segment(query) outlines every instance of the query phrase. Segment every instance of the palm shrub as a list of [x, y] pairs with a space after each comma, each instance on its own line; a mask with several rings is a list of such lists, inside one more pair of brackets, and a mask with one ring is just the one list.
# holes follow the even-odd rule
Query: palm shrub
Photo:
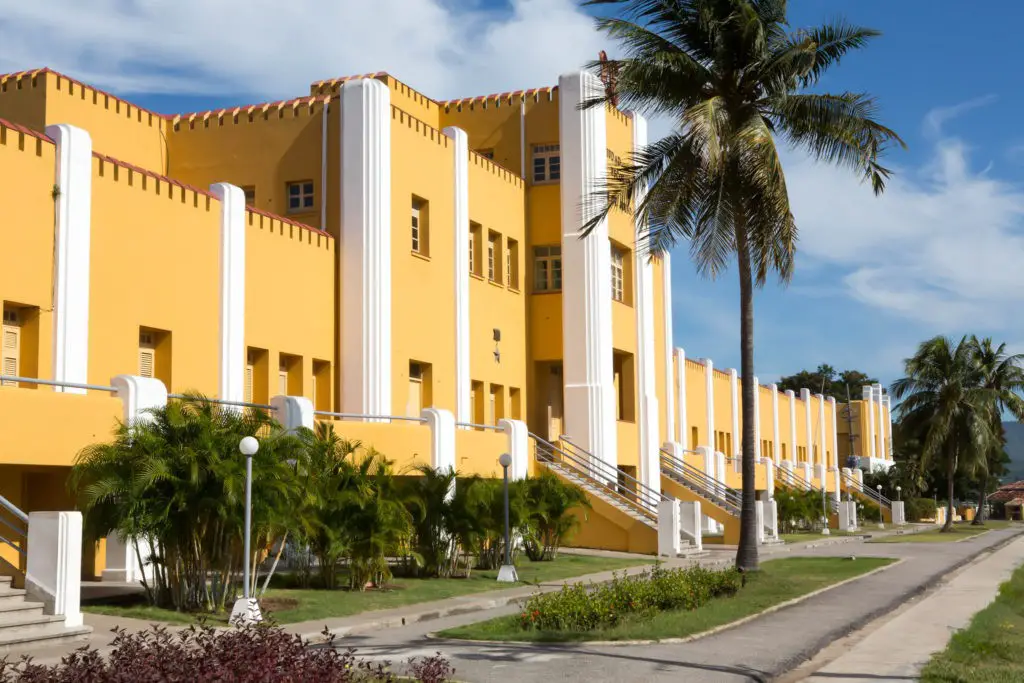
[[[239, 411], [217, 405], [196, 394], [147, 412], [142, 419], [117, 425], [112, 441], [87, 447], [78, 454], [68, 482], [83, 514], [85, 536], [92, 541], [116, 533], [135, 548], [140, 563], [152, 562], [154, 579], [143, 583], [150, 603], [182, 610], [220, 611], [239, 592], [238, 575], [244, 561], [257, 565], [261, 548], [269, 547], [283, 531], [291, 509], [297, 504], [295, 470], [286, 462], [299, 457], [299, 441], [283, 433], [277, 424], [261, 411]], [[237, 450], [241, 438], [269, 430], [253, 460], [253, 558], [242, 557], [242, 521], [244, 517], [245, 459]], [[138, 547], [143, 540], [152, 550], [151, 557], [143, 557]]]
[[822, 513], [820, 493], [777, 484], [775, 489], [774, 498], [776, 502], [778, 518], [784, 533], [790, 533], [802, 528], [810, 528], [814, 526], [816, 520], [820, 520]]
[[730, 262], [737, 264], [740, 298], [740, 345], [742, 388], [742, 490], [741, 531], [736, 561], [744, 570], [758, 567], [755, 499], [756, 395], [754, 360], [754, 292], [775, 272], [784, 284], [793, 274], [797, 235], [777, 140], [791, 144], [819, 160], [848, 168], [870, 182], [876, 194], [882, 192], [890, 173], [879, 160], [892, 143], [903, 144], [896, 133], [876, 122], [877, 104], [867, 93], [814, 93], [823, 76], [847, 54], [865, 46], [878, 32], [841, 22], [792, 31], [787, 21], [787, 0], [590, 0], [584, 4], [613, 6], [608, 16], [598, 18], [598, 27], [621, 44], [623, 58], [589, 65], [597, 74], [611, 74], [604, 93], [584, 103], [586, 107], [612, 104], [673, 120], [677, 129], [611, 168], [607, 182], [597, 193], [583, 229], [586, 234], [602, 223], [614, 208], [634, 213], [641, 228], [637, 247], [656, 255], [685, 240], [700, 273], [715, 278], [726, 271]]
[[582, 489], [562, 479], [548, 470], [544, 470], [538, 477], [526, 479], [524, 484], [526, 501], [525, 519], [521, 528], [524, 550], [528, 558], [533, 561], [554, 560], [561, 545], [579, 525], [579, 519], [573, 510], [578, 508], [589, 509], [591, 504]]
[[450, 469], [441, 469], [425, 465], [416, 468], [417, 477], [409, 479], [406, 495], [406, 506], [411, 516], [413, 528], [412, 547], [422, 562], [407, 562], [406, 571], [434, 577], [449, 577], [455, 572], [459, 553], [459, 537], [456, 531], [458, 523], [454, 518], [453, 496], [457, 477], [456, 472]]

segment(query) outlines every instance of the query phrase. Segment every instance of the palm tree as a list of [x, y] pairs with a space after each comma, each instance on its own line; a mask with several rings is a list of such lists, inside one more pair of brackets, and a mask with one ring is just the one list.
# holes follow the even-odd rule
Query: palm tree
[[991, 392], [990, 399], [994, 402], [991, 430], [994, 438], [979, 468], [981, 477], [979, 495], [979, 508], [973, 524], [981, 525], [984, 520], [984, 512], [990, 475], [995, 474], [1000, 466], [1005, 452], [1005, 434], [1001, 422], [1002, 412], [1009, 412], [1019, 421], [1024, 420], [1024, 399], [1020, 398], [1024, 390], [1024, 354], [1006, 354], [1005, 343], [995, 346], [991, 338], [979, 339], [973, 335], [969, 342], [982, 374], [981, 384]]
[[953, 520], [954, 479], [958, 468], [972, 470], [980, 459], [985, 458], [996, 437], [992, 431], [993, 418], [998, 416], [992, 390], [984, 385], [984, 373], [976, 360], [974, 347], [966, 337], [955, 343], [949, 338], [938, 336], [922, 343], [913, 357], [905, 360], [905, 376], [892, 384], [891, 393], [901, 402], [898, 408], [903, 423], [910, 432], [918, 435], [922, 442], [921, 462], [926, 467], [935, 458], [944, 457], [948, 482], [947, 518], [942, 531], [951, 531]]
[[613, 208], [634, 212], [645, 227], [638, 236], [638, 248], [655, 255], [686, 239], [699, 272], [715, 279], [734, 258], [738, 266], [740, 289], [742, 397], [742, 472], [743, 484], [741, 534], [736, 563], [743, 570], [757, 569], [754, 469], [757, 448], [754, 426], [755, 399], [753, 291], [763, 286], [773, 271], [786, 283], [792, 276], [797, 235], [776, 138], [803, 150], [816, 159], [849, 168], [870, 181], [876, 194], [882, 192], [890, 172], [878, 162], [891, 143], [903, 144], [896, 133], [875, 121], [875, 99], [863, 93], [824, 94], [807, 92], [849, 52], [863, 47], [878, 32], [840, 22], [788, 33], [786, 0], [590, 0], [587, 5], [615, 5], [615, 15], [597, 19], [597, 26], [622, 44], [624, 58], [589, 65], [595, 72], [609, 74], [604, 95], [583, 103], [588, 107], [615, 103], [646, 114], [671, 118], [677, 129], [666, 137], [635, 152], [629, 160], [612, 168], [605, 185], [595, 198], [594, 217], [584, 227], [584, 235], [595, 228]]

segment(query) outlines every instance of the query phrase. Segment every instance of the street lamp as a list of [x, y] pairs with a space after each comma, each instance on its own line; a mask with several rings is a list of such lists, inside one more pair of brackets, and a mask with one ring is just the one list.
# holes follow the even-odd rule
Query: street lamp
[[880, 518], [879, 520], [878, 527], [880, 529], [884, 529], [884, 516], [882, 512], [882, 484], [877, 484], [876, 488], [878, 492], [878, 506]]
[[254, 436], [246, 436], [239, 441], [239, 450], [246, 459], [245, 509], [244, 513], [243, 574], [243, 597], [235, 601], [232, 611], [231, 619], [233, 623], [248, 623], [261, 621], [261, 615], [257, 601], [250, 594], [250, 576], [251, 516], [252, 459], [259, 449], [259, 442]]
[[499, 464], [503, 467], [504, 489], [504, 530], [505, 552], [504, 563], [501, 567], [497, 579], [500, 582], [505, 582], [514, 583], [518, 581], [517, 573], [515, 568], [510, 559], [510, 521], [509, 498], [509, 482], [508, 469], [512, 463], [512, 456], [508, 453], [503, 453], [499, 458]]
[[897, 495], [897, 499], [898, 501], [901, 500], [900, 495], [902, 487], [900, 486], [896, 486]]

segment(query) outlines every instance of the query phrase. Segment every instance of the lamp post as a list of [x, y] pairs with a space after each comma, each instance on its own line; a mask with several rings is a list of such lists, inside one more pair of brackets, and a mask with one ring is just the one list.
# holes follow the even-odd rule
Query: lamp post
[[239, 450], [246, 459], [245, 509], [244, 513], [243, 570], [243, 597], [235, 602], [232, 610], [231, 621], [235, 623], [249, 623], [262, 620], [258, 604], [250, 595], [251, 525], [252, 458], [259, 451], [259, 442], [255, 437], [247, 436], [241, 439], [239, 443]]
[[884, 529], [884, 516], [882, 512], [882, 504], [881, 500], [882, 496], [882, 484], [877, 484], [876, 488], [878, 492], [878, 506], [880, 518], [879, 520], [878, 527], [880, 529]]
[[504, 491], [504, 532], [505, 552], [504, 563], [501, 567], [497, 579], [500, 582], [509, 582], [513, 583], [518, 581], [517, 573], [515, 568], [511, 561], [510, 532], [509, 487], [509, 482], [508, 469], [512, 463], [512, 456], [508, 453], [503, 453], [499, 458], [499, 464], [503, 467]]
[[900, 495], [902, 486], [896, 486], [897, 495], [897, 499], [898, 501], [901, 500]]

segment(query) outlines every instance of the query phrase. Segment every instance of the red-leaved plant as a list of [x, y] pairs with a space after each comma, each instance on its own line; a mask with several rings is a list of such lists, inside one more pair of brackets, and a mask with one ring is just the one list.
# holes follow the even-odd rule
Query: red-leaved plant
[[[339, 650], [333, 646], [334, 636], [324, 629], [325, 644], [311, 645], [273, 625], [260, 625], [218, 630], [207, 626], [196, 626], [173, 632], [159, 626], [135, 634], [117, 628], [112, 650], [106, 658], [94, 648], [84, 647], [64, 657], [60, 664], [50, 666], [35, 664], [26, 656], [16, 663], [0, 658], [0, 683], [137, 683], [151, 681], [167, 683], [395, 683], [398, 679], [390, 669], [390, 663], [358, 660], [353, 650]], [[423, 683], [442, 683], [449, 681], [455, 670], [439, 653], [431, 657], [413, 659], [408, 663], [409, 677]]]

